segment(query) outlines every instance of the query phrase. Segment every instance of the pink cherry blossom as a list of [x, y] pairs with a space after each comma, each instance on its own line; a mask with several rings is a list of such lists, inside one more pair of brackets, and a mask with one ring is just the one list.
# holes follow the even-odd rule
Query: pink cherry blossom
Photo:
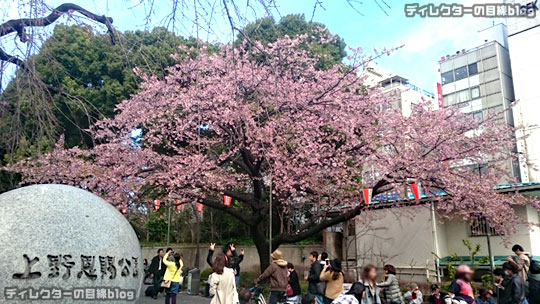
[[[507, 166], [518, 157], [512, 153], [516, 140], [512, 129], [499, 119], [501, 113], [495, 113], [480, 123], [452, 108], [432, 111], [427, 103], [420, 103], [408, 118], [391, 107], [391, 99], [378, 89], [365, 87], [359, 73], [368, 60], [357, 48], [348, 63], [325, 70], [314, 69], [319, 58], [299, 48], [302, 37], [293, 39], [286, 37], [268, 45], [221, 46], [218, 52], [200, 51], [197, 56], [171, 67], [165, 79], [139, 74], [143, 79], [139, 92], [118, 105], [116, 117], [98, 122], [92, 131], [98, 144], [90, 150], [64, 149], [61, 141], [55, 151], [36, 160], [29, 160], [10, 167], [24, 175], [24, 183], [65, 183], [89, 190], [122, 207], [132, 200], [151, 200], [142, 193], [147, 185], [160, 189], [170, 200], [179, 198], [199, 202], [230, 214], [250, 227], [263, 264], [267, 262], [268, 244], [265, 233], [271, 182], [273, 203], [280, 216], [291, 216], [300, 211], [309, 214], [293, 233], [282, 232], [274, 236], [273, 247], [301, 240], [337, 223], [353, 218], [369, 207], [363, 203], [362, 188], [372, 188], [374, 196], [387, 192], [403, 192], [409, 183], [418, 181], [431, 200], [437, 201], [438, 212], [445, 218], [472, 220], [476, 216], [486, 216], [497, 230], [509, 237], [523, 220], [514, 213], [513, 206], [529, 204], [540, 210], [538, 202], [518, 194], [501, 194], [493, 189], [500, 182], [513, 182]], [[133, 146], [127, 134], [140, 127], [144, 134], [138, 147]], [[242, 208], [223, 206], [223, 194], [231, 196]], [[467, 165], [480, 164], [485, 168], [480, 172]]]

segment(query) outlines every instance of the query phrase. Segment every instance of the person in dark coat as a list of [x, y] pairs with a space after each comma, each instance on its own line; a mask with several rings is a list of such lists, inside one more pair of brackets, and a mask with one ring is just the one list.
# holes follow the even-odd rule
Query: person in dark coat
[[529, 304], [540, 304], [540, 274], [535, 274], [530, 272], [529, 270], [528, 282], [529, 284], [527, 300], [528, 300]]
[[320, 274], [322, 270], [322, 266], [318, 260], [319, 254], [315, 250], [309, 254], [309, 259], [312, 264], [311, 264], [309, 272], [305, 279], [309, 283], [308, 288], [308, 294], [312, 295], [316, 298], [318, 303], [322, 303], [323, 299], [322, 293], [318, 290], [318, 286], [320, 282]]
[[495, 300], [492, 298], [493, 294], [494, 293], [490, 290], [486, 288], [481, 288], [479, 291], [479, 295], [475, 300], [475, 304], [496, 304]]
[[151, 295], [153, 299], [157, 299], [158, 293], [162, 290], [161, 286], [161, 282], [164, 276], [167, 267], [163, 263], [163, 258], [164, 252], [163, 247], [157, 250], [157, 254], [151, 261], [149, 268], [150, 277], [153, 279], [153, 286]]
[[[223, 247], [222, 252], [227, 256], [228, 260], [228, 268], [234, 269], [235, 275], [235, 282], [238, 289], [238, 284], [240, 280], [240, 269], [239, 265], [243, 260], [244, 256], [243, 251], [239, 257], [236, 252], [234, 244], [230, 243]], [[213, 256], [215, 251], [215, 247], [216, 243], [210, 243], [209, 249], [206, 261], [209, 266], [213, 268]], [[204, 295], [208, 297], [210, 286], [208, 282], [205, 287]], [[236, 278], [237, 273], [238, 277]]]
[[[234, 270], [240, 270], [239, 265], [240, 263], [243, 259], [243, 252], [241, 256], [239, 256], [236, 251], [235, 246], [235, 245], [231, 243], [224, 246], [222, 251], [227, 257], [229, 261], [229, 268], [231, 268]], [[215, 250], [215, 243], [211, 243], [209, 249], [207, 257], [207, 262], [210, 267], [214, 266], [213, 265], [213, 257]]]
[[440, 291], [439, 285], [433, 284], [431, 286], [431, 295], [429, 299], [429, 304], [443, 304], [445, 303], [445, 299], [447, 295], [446, 293]]
[[500, 302], [500, 298], [502, 287], [502, 285], [501, 285], [504, 280], [505, 274], [504, 270], [501, 268], [496, 268], [493, 272], [495, 287], [494, 295], [496, 299], [497, 304], [498, 303]]
[[520, 270], [516, 264], [511, 262], [505, 262], [502, 266], [502, 268], [505, 272], [506, 275], [501, 285], [503, 286], [500, 289], [499, 304], [522, 304], [525, 299], [525, 292], [524, 283], [519, 274]]
[[301, 288], [299, 280], [298, 274], [294, 268], [294, 265], [291, 263], [287, 263], [287, 267], [289, 274], [289, 279], [288, 277], [290, 287], [291, 287], [292, 292], [291, 294], [287, 293], [287, 301], [293, 303], [300, 303], [301, 301]]

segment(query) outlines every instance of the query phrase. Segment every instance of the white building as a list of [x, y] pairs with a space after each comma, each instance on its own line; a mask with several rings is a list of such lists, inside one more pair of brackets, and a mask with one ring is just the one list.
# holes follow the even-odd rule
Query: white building
[[[523, 161], [520, 164], [520, 170], [522, 182], [540, 182], [540, 71], [540, 61], [538, 56], [540, 53], [540, 11], [536, 11], [536, 18], [507, 18], [508, 34], [508, 40], [512, 72], [514, 83], [515, 98], [518, 102], [513, 112], [516, 126], [524, 126], [524, 132], [520, 132], [517, 136], [526, 135], [526, 139], [518, 143], [518, 151], [527, 154], [529, 165]], [[534, 6], [534, 1], [505, 1], [508, 2], [517, 2], [536, 10]]]
[[392, 105], [395, 109], [401, 109], [403, 116], [409, 116], [414, 106], [422, 101], [427, 101], [433, 106], [435, 106], [435, 97], [433, 93], [418, 87], [410, 83], [408, 79], [390, 72], [379, 67], [373, 61], [368, 63], [366, 67], [360, 76], [365, 77], [364, 84], [370, 87], [380, 86], [383, 93], [393, 100]]
[[[442, 102], [444, 107], [457, 107], [464, 113], [471, 115], [476, 120], [482, 120], [509, 107], [515, 100], [512, 73], [507, 38], [507, 30], [505, 24], [498, 24], [480, 32], [479, 38], [483, 38], [480, 45], [470, 50], [460, 50], [451, 55], [443, 56], [439, 62], [439, 70], [441, 77], [442, 91], [437, 93], [442, 94]], [[514, 126], [513, 110], [504, 111], [500, 118], [501, 123]], [[508, 161], [507, 168], [512, 177], [519, 179], [519, 170], [517, 162]], [[501, 180], [505, 184], [508, 180]]]
[[[425, 282], [427, 277], [433, 282], [441, 278], [446, 264], [450, 262], [458, 265], [463, 258], [464, 263], [469, 263], [469, 251], [463, 243], [464, 239], [474, 246], [479, 243], [481, 248], [477, 256], [479, 268], [489, 270], [487, 236], [489, 232], [492, 253], [496, 266], [500, 266], [512, 252], [503, 239], [490, 229], [488, 224], [485, 220], [481, 220], [475, 225], [458, 219], [444, 222], [433, 212], [431, 204], [427, 199], [417, 206], [415, 201], [411, 199], [411, 205], [396, 207], [391, 204], [376, 203], [368, 216], [369, 220], [365, 221], [359, 220], [355, 221], [354, 231], [345, 232], [345, 235], [350, 235], [343, 243], [349, 260], [356, 259], [358, 268], [370, 263], [380, 266], [388, 263], [395, 266], [401, 280]], [[513, 235], [510, 246], [518, 243], [535, 256], [540, 256], [540, 228], [536, 227], [531, 231], [526, 225], [517, 228], [517, 233]], [[538, 184], [525, 184], [509, 187], [501, 187], [500, 192], [509, 192], [518, 191], [526, 195], [540, 196], [540, 183]], [[533, 223], [540, 223], [538, 211], [530, 207], [519, 207], [515, 209], [516, 214]], [[452, 256], [459, 256], [458, 260], [452, 262]]]

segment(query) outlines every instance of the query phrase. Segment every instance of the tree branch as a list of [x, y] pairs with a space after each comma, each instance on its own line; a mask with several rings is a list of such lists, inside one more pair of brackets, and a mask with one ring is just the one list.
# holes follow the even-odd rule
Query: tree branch
[[360, 204], [352, 209], [344, 213], [321, 222], [318, 224], [313, 226], [309, 229], [299, 233], [294, 234], [286, 234], [284, 233], [276, 236], [272, 243], [272, 250], [276, 249], [282, 244], [298, 242], [316, 234], [324, 229], [349, 220], [355, 217], [360, 214], [365, 207], [365, 204]]
[[[25, 31], [25, 27], [29, 26], [32, 27], [45, 27], [53, 23], [63, 15], [63, 14], [75, 11], [95, 21], [103, 24], [106, 26], [111, 37], [111, 43], [115, 43], [114, 31], [112, 26], [113, 20], [111, 17], [101, 16], [95, 14], [75, 4], [69, 3], [63, 3], [51, 12], [48, 16], [40, 18], [25, 18], [9, 20], [0, 25], [0, 37], [16, 32], [21, 42], [27, 42], [28, 38]], [[1, 49], [0, 50], [0, 60], [15, 64], [27, 72], [31, 72], [24, 61], [15, 56], [11, 56]]]
[[229, 214], [249, 226], [253, 226], [257, 223], [256, 222], [253, 217], [249, 216], [242, 212], [234, 208], [225, 205], [221, 202], [217, 202], [213, 200], [207, 199], [205, 199], [199, 202], [206, 206], [207, 206], [216, 210], [219, 210]]

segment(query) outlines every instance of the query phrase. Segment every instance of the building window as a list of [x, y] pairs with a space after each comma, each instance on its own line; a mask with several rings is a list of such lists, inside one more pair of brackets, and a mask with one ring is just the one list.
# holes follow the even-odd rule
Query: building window
[[467, 66], [465, 66], [455, 69], [455, 81], [457, 81], [465, 78], [468, 77], [467, 70]]
[[472, 63], [474, 64], [469, 64], [468, 67], [469, 76], [475, 75], [478, 74], [478, 68], [477, 63]]
[[472, 113], [473, 119], [477, 122], [481, 122], [483, 119], [483, 112], [481, 111], [477, 111]]
[[489, 222], [486, 217], [480, 216], [478, 216], [473, 219], [471, 226], [470, 224], [470, 235], [473, 236], [484, 236], [488, 235], [488, 233], [491, 235], [500, 235], [496, 230], [489, 225]]
[[455, 103], [459, 103], [466, 102], [470, 100], [470, 93], [469, 89], [465, 89], [467, 90], [464, 90], [456, 92], [456, 98]]
[[445, 84], [450, 83], [454, 81], [454, 76], [453, 71], [449, 71], [449, 72], [442, 73], [441, 78], [442, 76], [442, 84]]
[[456, 98], [456, 94], [452, 93], [453, 94], [444, 95], [443, 98], [443, 104], [445, 107], [448, 106], [454, 105], [456, 103], [455, 98]]
[[479, 98], [480, 98], [480, 89], [477, 85], [476, 87], [472, 87], [471, 90], [471, 99], [473, 100]]

